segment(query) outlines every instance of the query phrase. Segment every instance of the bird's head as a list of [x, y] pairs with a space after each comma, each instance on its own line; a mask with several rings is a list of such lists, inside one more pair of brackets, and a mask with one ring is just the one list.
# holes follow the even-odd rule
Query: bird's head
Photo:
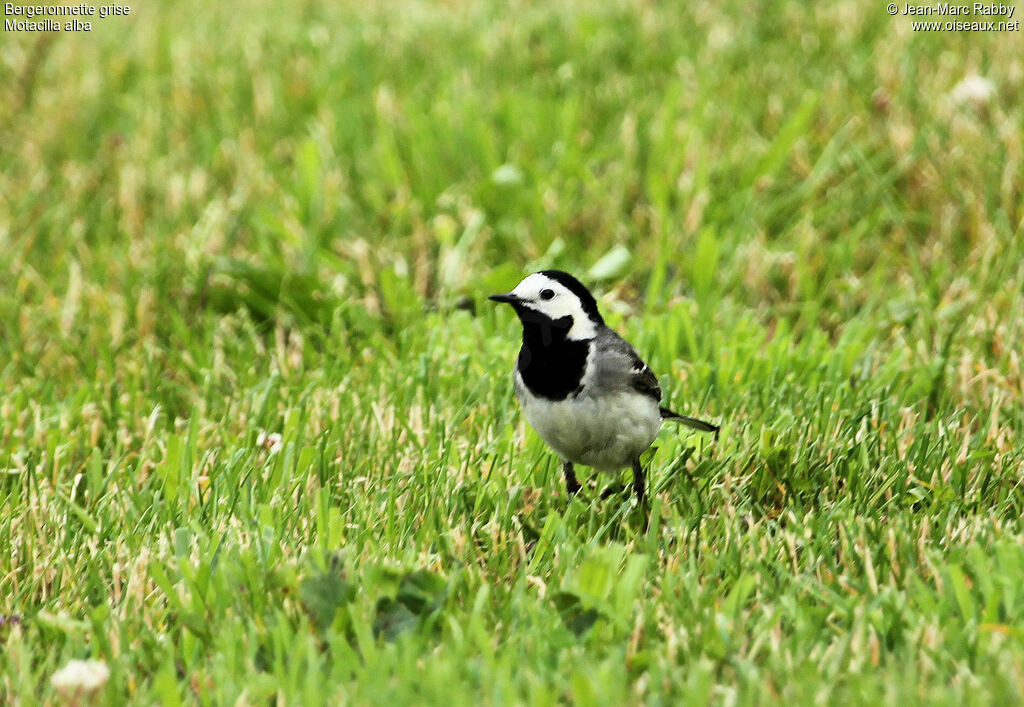
[[561, 333], [561, 338], [572, 341], [591, 340], [604, 323], [592, 294], [574, 277], [562, 271], [554, 270], [544, 270], [530, 275], [523, 280], [510, 292], [489, 296], [490, 300], [511, 304], [524, 326], [524, 334], [530, 326], [539, 326], [547, 334], [544, 338], [549, 340], [551, 329]]

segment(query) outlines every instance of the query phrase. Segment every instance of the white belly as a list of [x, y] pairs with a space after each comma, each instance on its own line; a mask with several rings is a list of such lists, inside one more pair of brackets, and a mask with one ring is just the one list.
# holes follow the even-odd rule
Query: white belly
[[662, 426], [659, 407], [655, 400], [632, 391], [605, 395], [599, 398], [584, 396], [558, 401], [552, 401], [532, 396], [517, 379], [516, 391], [526, 418], [542, 439], [563, 459], [600, 470], [611, 471], [630, 466], [653, 442]]

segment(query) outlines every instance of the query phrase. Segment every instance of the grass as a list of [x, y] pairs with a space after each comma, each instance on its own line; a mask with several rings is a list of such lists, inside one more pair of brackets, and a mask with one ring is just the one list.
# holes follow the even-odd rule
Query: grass
[[[111, 678], [92, 701], [174, 704], [288, 703], [1006, 703], [1024, 698], [1024, 467], [1021, 350], [1024, 275], [1021, 56], [1015, 33], [917, 33], [873, 4], [777, 2], [752, 13], [745, 3], [573, 2], [326, 3], [214, 5], [187, 0], [133, 7], [131, 16], [97, 21], [91, 34], [6, 34], [0, 47], [0, 703], [58, 703], [50, 676], [74, 657], [106, 661]], [[518, 414], [509, 383], [519, 330], [511, 315], [483, 299], [547, 265], [569, 269], [594, 286], [608, 319], [648, 357], [674, 409], [722, 423], [719, 442], [673, 428], [663, 431], [651, 463], [650, 528], [625, 499], [566, 501], [556, 462]], [[956, 101], [952, 89], [971, 73], [992, 81], [992, 96]]]

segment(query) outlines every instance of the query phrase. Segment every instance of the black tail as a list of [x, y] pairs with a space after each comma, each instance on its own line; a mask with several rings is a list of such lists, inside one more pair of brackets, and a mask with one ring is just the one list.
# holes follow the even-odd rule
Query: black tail
[[691, 417], [680, 415], [664, 407], [660, 407], [661, 419], [674, 420], [690, 428], [705, 432], [711, 432], [715, 434], [716, 439], [720, 429], [718, 426]]

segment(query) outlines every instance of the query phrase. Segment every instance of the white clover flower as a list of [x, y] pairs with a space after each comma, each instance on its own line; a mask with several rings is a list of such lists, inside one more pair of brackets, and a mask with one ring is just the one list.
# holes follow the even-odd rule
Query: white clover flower
[[951, 91], [950, 95], [954, 102], [960, 104], [971, 102], [979, 104], [985, 104], [993, 97], [996, 91], [995, 84], [987, 78], [977, 75], [968, 75], [959, 82]]
[[62, 694], [89, 693], [96, 691], [108, 681], [110, 674], [109, 670], [105, 662], [97, 660], [75, 660], [70, 661], [51, 676], [51, 683], [56, 690]]

